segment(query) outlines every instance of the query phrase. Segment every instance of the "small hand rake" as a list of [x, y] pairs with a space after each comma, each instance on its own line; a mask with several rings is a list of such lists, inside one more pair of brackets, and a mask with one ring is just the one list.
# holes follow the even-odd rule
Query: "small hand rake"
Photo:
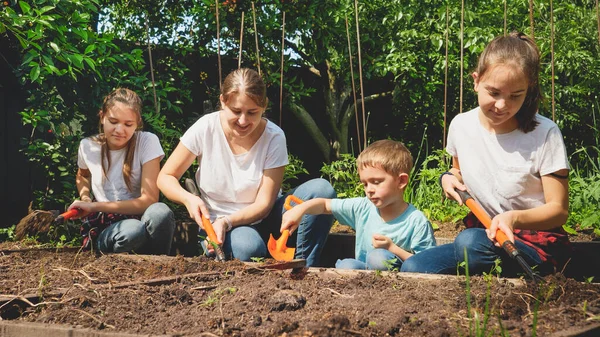
[[[497, 230], [495, 238], [498, 242], [511, 258], [515, 259], [528, 276], [537, 284], [538, 281], [544, 281], [537, 273], [536, 274], [527, 263], [516, 247], [514, 243], [510, 241], [504, 232]], [[490, 217], [486, 212], [468, 192], [455, 189], [455, 190], [459, 195], [462, 200], [484, 226], [489, 229], [492, 221]]]

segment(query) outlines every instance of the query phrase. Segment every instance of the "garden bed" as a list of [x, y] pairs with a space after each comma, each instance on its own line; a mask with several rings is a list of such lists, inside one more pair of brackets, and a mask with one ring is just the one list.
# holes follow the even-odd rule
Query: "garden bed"
[[[500, 335], [502, 331], [512, 336], [530, 336], [535, 329], [538, 336], [581, 336], [600, 333], [600, 285], [580, 282], [558, 275], [547, 277], [545, 285], [538, 287], [520, 280], [476, 276], [468, 279], [464, 277], [370, 272], [347, 272], [326, 268], [314, 268], [292, 271], [270, 271], [257, 268], [272, 261], [249, 265], [234, 260], [222, 263], [203, 257], [176, 257], [117, 254], [100, 256], [74, 250], [18, 250], [25, 248], [4, 242], [0, 247], [0, 300], [1, 332], [20, 331], [14, 335], [26, 336], [25, 331], [36, 337], [40, 335], [38, 324], [42, 323], [68, 331], [64, 335], [74, 335], [71, 329], [126, 334], [195, 336], [465, 336], [488, 317], [489, 321], [483, 329], [493, 335]], [[536, 307], [536, 298], [542, 299]]]

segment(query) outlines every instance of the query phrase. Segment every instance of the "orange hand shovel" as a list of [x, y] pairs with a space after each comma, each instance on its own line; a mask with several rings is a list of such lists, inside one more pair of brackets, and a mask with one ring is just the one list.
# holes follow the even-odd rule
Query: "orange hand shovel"
[[[291, 261], [294, 257], [295, 252], [295, 248], [291, 248], [286, 246], [290, 234], [289, 230], [284, 230], [279, 238], [280, 239], [275, 240], [272, 234], [271, 234], [267, 245], [269, 252], [274, 259], [280, 261]], [[284, 207], [287, 211], [292, 208], [291, 202], [294, 202], [295, 204], [299, 204], [303, 202], [302, 200], [293, 195], [286, 196]]]

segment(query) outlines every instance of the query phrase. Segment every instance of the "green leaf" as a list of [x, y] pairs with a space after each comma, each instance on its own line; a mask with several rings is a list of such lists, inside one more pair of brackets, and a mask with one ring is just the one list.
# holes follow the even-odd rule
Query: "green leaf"
[[55, 50], [55, 52], [59, 53], [60, 51], [60, 49], [56, 43], [52, 42], [50, 42], [50, 46]]
[[35, 64], [37, 65], [33, 67], [30, 72], [30, 80], [33, 82], [35, 82], [38, 78], [40, 74], [40, 69], [39, 65]]
[[31, 8], [29, 4], [23, 1], [18, 1], [19, 5], [24, 15], [25, 14], [29, 14], [29, 13], [31, 10]]

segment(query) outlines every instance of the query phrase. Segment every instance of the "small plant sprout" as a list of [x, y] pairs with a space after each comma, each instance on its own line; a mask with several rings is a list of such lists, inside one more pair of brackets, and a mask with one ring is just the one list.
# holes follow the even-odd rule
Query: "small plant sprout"
[[265, 258], [263, 257], [251, 257], [251, 261], [257, 263], [263, 263], [265, 260]]
[[399, 269], [395, 266], [395, 262], [396, 264], [398, 260], [397, 258], [393, 258], [388, 260], [383, 261], [383, 265], [388, 269], [386, 270], [399, 272]]

